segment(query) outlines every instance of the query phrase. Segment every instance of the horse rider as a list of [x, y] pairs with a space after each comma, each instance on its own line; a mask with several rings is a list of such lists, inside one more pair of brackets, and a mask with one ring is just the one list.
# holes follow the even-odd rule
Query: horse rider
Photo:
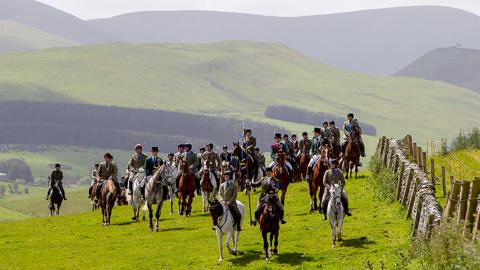
[[[330, 162], [330, 169], [326, 171], [324, 176], [323, 183], [325, 187], [325, 191], [323, 195], [322, 202], [322, 206], [327, 202], [330, 196], [329, 191], [332, 185], [337, 184], [342, 188], [342, 198], [341, 198], [344, 208], [346, 216], [351, 216], [348, 207], [348, 200], [347, 193], [343, 189], [345, 186], [345, 182], [344, 178], [343, 173], [338, 167], [339, 164], [337, 159], [331, 159]], [[327, 220], [327, 207], [323, 207], [323, 213], [324, 215], [323, 220]]]
[[170, 166], [168, 167], [173, 166], [174, 166], [175, 162], [174, 164], [174, 153], [172, 153], [170, 152], [167, 156], [167, 160], [165, 161], [165, 165]]
[[116, 164], [113, 160], [113, 156], [109, 153], [107, 152], [104, 156], [104, 162], [100, 163], [97, 175], [97, 183], [100, 183], [97, 185], [96, 194], [96, 201], [98, 201], [100, 194], [101, 189], [105, 181], [106, 181], [110, 178], [112, 178], [114, 184], [117, 191], [117, 197], [120, 197], [120, 193], [121, 189], [117, 179], [117, 175], [118, 169]]
[[133, 185], [133, 179], [137, 173], [139, 169], [144, 167], [147, 157], [143, 152], [143, 148], [141, 144], [136, 144], [134, 148], [134, 152], [131, 156], [127, 166], [128, 174], [129, 172], [128, 179], [128, 188], [129, 190], [128, 195], [132, 195]]
[[294, 147], [293, 148], [293, 155], [295, 155], [298, 151], [299, 146], [299, 142], [297, 138], [297, 135], [296, 134], [292, 134], [291, 137], [291, 142], [292, 142]]
[[197, 194], [201, 194], [200, 179], [200, 175], [197, 173], [201, 171], [202, 167], [203, 154], [205, 153], [206, 149], [206, 147], [200, 147], [199, 149], [199, 153], [195, 154], [197, 155], [197, 165], [195, 177], [195, 182], [196, 190]]
[[330, 121], [329, 126], [331, 133], [330, 142], [332, 143], [332, 147], [340, 154], [342, 151], [341, 152], [340, 135], [340, 130], [336, 125], [334, 120]]
[[293, 168], [296, 167], [294, 152], [295, 151], [295, 147], [293, 142], [289, 140], [289, 136], [288, 134], [284, 134], [283, 137], [283, 141], [287, 147], [286, 157], [287, 159], [291, 164]]
[[97, 179], [98, 173], [99, 164], [97, 162], [95, 165], [94, 163], [94, 168], [91, 172], [91, 182], [88, 193], [88, 197], [89, 199], [91, 198], [91, 194], [93, 186]]
[[[266, 196], [272, 191], [277, 195], [280, 185], [279, 180], [272, 176], [272, 168], [268, 167], [266, 170], [266, 176], [261, 178], [256, 182], [246, 184], [250, 187], [260, 187], [261, 185], [262, 190], [258, 201], [254, 216], [255, 216], [255, 220], [253, 221], [253, 225], [257, 226], [256, 225], [264, 208], [266, 204]], [[277, 198], [275, 204], [282, 224], [285, 224], [287, 222], [284, 219], [284, 208], [278, 197]]]
[[[276, 162], [277, 154], [281, 152], [285, 153], [286, 154], [288, 153], [288, 149], [286, 145], [282, 140], [282, 137], [280, 133], [276, 133], [274, 137], [275, 142], [274, 143], [271, 147], [272, 152], [271, 153], [271, 158], [272, 160], [268, 167], [274, 168], [273, 167]], [[285, 161], [285, 165], [289, 174], [290, 181], [293, 175], [293, 170], [292, 166], [288, 160], [286, 159]]]
[[[198, 163], [198, 159], [197, 154], [195, 154], [192, 150], [192, 144], [186, 142], [185, 146], [185, 150], [182, 155], [181, 158], [186, 160], [189, 166], [189, 170], [192, 174], [197, 175]], [[179, 181], [182, 174], [181, 167], [177, 176], [176, 183], [177, 191], [179, 187]]]
[[214, 151], [212, 142], [206, 145], [206, 151], [203, 153], [202, 158], [202, 163], [205, 162], [209, 171], [213, 173], [218, 187], [220, 186], [220, 177], [219, 173], [221, 169], [221, 161], [222, 163], [220, 156]]
[[[297, 157], [301, 155], [301, 154], [310, 155], [310, 150], [312, 146], [312, 139], [311, 141], [308, 137], [308, 133], [307, 132], [303, 132], [302, 135], [302, 139], [300, 140], [298, 149], [297, 153]], [[306, 152], [305, 153], [305, 148], [308, 151]]]
[[[155, 173], [164, 163], [161, 157], [158, 156], [159, 150], [160, 149], [156, 146], [155, 146], [151, 148], [151, 156], [146, 159], [144, 165], [144, 169], [146, 180], [147, 183], [150, 179]], [[141, 187], [141, 195], [143, 200], [145, 200], [145, 182]]]
[[221, 152], [220, 157], [222, 161], [231, 162], [231, 156], [232, 156], [231, 152], [228, 151], [228, 147], [227, 145], [223, 145], [222, 150], [222, 154]]
[[55, 164], [55, 168], [52, 172], [50, 177], [49, 186], [46, 199], [47, 201], [50, 197], [50, 194], [55, 184], [57, 184], [59, 189], [60, 189], [63, 200], [67, 200], [63, 186], [63, 181], [62, 183], [63, 177], [63, 172], [60, 170], [61, 166], [59, 163]]
[[313, 133], [314, 131], [314, 136], [311, 142], [311, 152], [313, 156], [312, 157], [309, 162], [307, 169], [307, 181], [310, 181], [313, 174], [313, 168], [316, 162], [320, 157], [320, 147], [322, 142], [321, 135], [321, 130], [319, 127], [315, 127]]
[[238, 208], [237, 201], [236, 203], [237, 195], [237, 186], [232, 179], [232, 171], [227, 171], [223, 174], [225, 182], [220, 185], [218, 196], [218, 201], [219, 201], [230, 210], [233, 216], [237, 229], [237, 231], [241, 231], [241, 214]]
[[264, 153], [257, 147], [255, 149], [255, 155], [258, 161], [258, 165], [260, 169], [264, 172], [266, 171], [266, 162]]
[[185, 149], [185, 145], [183, 144], [179, 144], [177, 148], [177, 152], [174, 154], [173, 161], [175, 166], [179, 169], [180, 161], [180, 160]]
[[347, 116], [347, 120], [344, 122], [343, 127], [345, 137], [345, 141], [343, 145], [342, 144], [342, 149], [345, 150], [346, 146], [347, 145], [350, 138], [350, 136], [354, 131], [358, 136], [359, 140], [359, 144], [362, 157], [365, 157], [365, 149], [364, 144], [362, 138], [362, 131], [359, 125], [358, 120], [354, 118], [354, 114], [350, 112]]
[[[321, 140], [324, 141], [329, 141], [329, 140], [331, 136], [331, 131], [329, 127], [328, 121], [324, 121], [322, 124], [321, 133]], [[322, 144], [323, 146], [323, 143]]]
[[252, 132], [251, 129], [245, 129], [244, 134], [243, 148], [247, 155], [248, 156], [249, 156], [253, 159], [255, 174], [255, 180], [258, 176], [258, 161], [255, 157], [254, 152], [257, 143], [256, 138], [252, 136]]

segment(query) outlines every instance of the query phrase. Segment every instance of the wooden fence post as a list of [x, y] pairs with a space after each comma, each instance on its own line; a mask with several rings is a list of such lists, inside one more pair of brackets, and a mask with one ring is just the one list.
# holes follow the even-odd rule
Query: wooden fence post
[[413, 140], [411, 135], [407, 135], [408, 139], [408, 154], [409, 156], [413, 156]]
[[411, 215], [412, 210], [413, 208], [416, 195], [417, 191], [417, 188], [420, 182], [420, 179], [416, 177], [412, 191], [412, 196], [411, 194], [410, 199], [408, 202], [408, 206], [406, 215], [406, 219], [408, 219]]
[[412, 182], [414, 174], [414, 170], [415, 169], [411, 168], [409, 174], [405, 188], [405, 189], [401, 203], [404, 206], [407, 201], [407, 199], [409, 194], [411, 182]]
[[426, 152], [422, 152], [422, 168], [425, 173], [427, 173], [427, 163]]
[[445, 168], [443, 165], [441, 168], [441, 175], [443, 195], [445, 197], [447, 196], [446, 187], [446, 181]]
[[459, 205], [458, 209], [457, 224], [459, 224], [465, 220], [466, 211], [467, 205], [467, 199], [469, 195], [470, 183], [471, 182], [466, 181], [462, 181], [460, 191], [460, 195], [458, 205]]
[[395, 154], [395, 152], [394, 151], [390, 151], [389, 155], [389, 159], [387, 160], [391, 163], [387, 164], [390, 165], [387, 167], [392, 168], [393, 168], [394, 163], [393, 160], [394, 162], [393, 158]]
[[400, 158], [399, 155], [395, 155], [394, 163], [393, 168], [394, 173], [397, 173], [399, 168], [399, 162]]
[[378, 155], [381, 147], [382, 139], [383, 138], [379, 138], [376, 149], [375, 154]]
[[387, 159], [389, 152], [390, 148], [389, 150], [389, 139], [386, 139], [386, 145], [384, 151], [384, 155], [382, 157], [382, 164], [384, 168], [386, 167], [387, 163]]
[[475, 240], [477, 239], [477, 235], [480, 229], [480, 208], [479, 208], [476, 215], [476, 219], [475, 224], [473, 228], [473, 239]]
[[403, 176], [405, 169], [405, 161], [402, 161], [400, 168], [400, 172], [398, 181], [397, 186], [396, 196], [396, 200], [399, 201], [400, 197], [400, 195], [402, 184]]
[[416, 237], [418, 227], [420, 219], [423, 206], [423, 202], [424, 200], [423, 196], [420, 196], [418, 206], [417, 204], [417, 208], [415, 216], [413, 218], [413, 224], [411, 237], [413, 238]]
[[417, 163], [421, 170], [423, 171], [422, 156], [422, 149], [419, 145], [417, 148]]
[[379, 157], [382, 157], [383, 155], [383, 154], [385, 147], [386, 137], [384, 136], [382, 136], [381, 141], [381, 146], [380, 150]]
[[461, 182], [459, 181], [454, 181], [451, 191], [448, 198], [446, 206], [444, 212], [444, 219], [446, 220], [452, 216], [456, 206], [456, 204], [458, 200], [458, 196], [460, 192]]
[[480, 178], [477, 177], [471, 182], [470, 187], [470, 193], [468, 197], [467, 207], [466, 212], [464, 228], [463, 233], [464, 238], [468, 232], [469, 234], [472, 230], [472, 225], [474, 221], [474, 214], [476, 210], [477, 206], [477, 202], [479, 193], [480, 185]]

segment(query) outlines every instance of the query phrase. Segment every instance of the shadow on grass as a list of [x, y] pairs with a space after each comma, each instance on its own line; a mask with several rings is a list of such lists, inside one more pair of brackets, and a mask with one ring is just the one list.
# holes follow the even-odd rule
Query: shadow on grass
[[161, 224], [160, 226], [160, 230], [161, 232], [176, 231], [191, 231], [195, 230], [195, 228], [183, 227], [166, 228], [164, 229], [161, 228]]
[[369, 239], [365, 236], [362, 236], [364, 237], [360, 237], [351, 239], [345, 239], [341, 242], [341, 246], [345, 247], [364, 248], [364, 249], [367, 248], [367, 245], [371, 245], [376, 243], [375, 241], [367, 240]]
[[234, 259], [230, 260], [234, 265], [245, 266], [254, 261], [262, 260], [262, 258], [263, 252], [257, 251], [244, 251], [246, 252], [239, 251], [237, 255]]
[[305, 262], [310, 262], [314, 260], [313, 257], [304, 255], [304, 254], [297, 252], [290, 252], [282, 253], [281, 251], [273, 258], [277, 257], [276, 261], [282, 264], [288, 264], [291, 266], [297, 266]]

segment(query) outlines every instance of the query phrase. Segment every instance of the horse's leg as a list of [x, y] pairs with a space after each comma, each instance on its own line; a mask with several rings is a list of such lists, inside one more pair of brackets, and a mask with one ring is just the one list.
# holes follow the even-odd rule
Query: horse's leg
[[262, 231], [262, 236], [264, 244], [264, 247], [265, 257], [266, 255], [265, 260], [268, 260], [269, 259], [268, 242], [267, 237], [267, 233], [266, 231]]
[[205, 191], [201, 191], [202, 197], [202, 213], [205, 213], [206, 212], [206, 208], [207, 194]]
[[153, 220], [152, 222], [153, 216], [153, 211], [152, 206], [150, 202], [147, 203], [147, 204], [149, 212], [149, 227], [150, 231], [153, 231]]
[[310, 210], [309, 208], [310, 213], [313, 213], [314, 212], [313, 199], [314, 193], [312, 183], [312, 181], [310, 181], [309, 186], [310, 202]]
[[338, 241], [343, 241], [342, 237], [342, 233], [343, 219], [341, 216], [340, 214], [337, 222], [337, 234], [338, 238], [337, 236]]
[[187, 209], [188, 213], [188, 216], [191, 216], [192, 206], [193, 199], [194, 195], [193, 192], [189, 195], [188, 200], [188, 211]]
[[345, 174], [346, 172], [345, 177], [346, 181], [347, 180], [349, 175], [349, 170], [350, 168], [349, 161], [346, 161], [344, 166], [345, 168]]
[[332, 230], [332, 248], [334, 248], [336, 243], [336, 224], [335, 220], [331, 218], [331, 215], [330, 217], [330, 222]]
[[357, 179], [358, 167], [358, 163], [356, 163], [355, 166], [355, 179]]
[[278, 253], [278, 242], [279, 232], [278, 230], [275, 234], [275, 238], [274, 243], [275, 246], [273, 250], [273, 251], [276, 256]]
[[179, 215], [183, 215], [184, 209], [184, 200], [183, 196], [184, 197], [182, 193], [179, 192], [178, 204], [179, 208]]
[[282, 205], [285, 206], [285, 196], [287, 189], [286, 188], [282, 190], [281, 201]]
[[174, 192], [172, 187], [169, 187], [170, 203], [170, 209], [171, 207], [170, 215], [173, 215], [173, 211], [174, 197]]
[[223, 260], [223, 254], [222, 237], [222, 233], [217, 229], [216, 231], [218, 244], [219, 252], [219, 262], [222, 262]]
[[159, 201], [158, 203], [157, 201], [157, 207], [155, 217], [156, 217], [155, 232], [158, 232], [159, 230], [159, 222], [161, 214], [161, 210], [163, 205], [163, 196], [160, 196]]
[[61, 205], [62, 204], [58, 204], [57, 206], [56, 215], [59, 216], [59, 213]]
[[237, 254], [237, 248], [239, 237], [240, 231], [234, 231], [234, 240], [233, 238], [234, 244], [234, 248], [232, 254], [232, 255], [236, 256]]
[[233, 227], [232, 230], [228, 232], [226, 236], [226, 240], [225, 245], [229, 253], [231, 254], [233, 253], [231, 248], [230, 245], [231, 237], [232, 239]]
[[269, 236], [270, 240], [270, 246], [269, 250], [270, 254], [273, 254], [273, 242], [274, 234], [272, 231]]

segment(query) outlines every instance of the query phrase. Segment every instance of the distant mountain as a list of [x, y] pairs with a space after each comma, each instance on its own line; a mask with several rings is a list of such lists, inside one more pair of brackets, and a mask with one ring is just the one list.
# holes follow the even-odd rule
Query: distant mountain
[[45, 4], [31, 0], [0, 0], [0, 20], [6, 20], [15, 21], [38, 29], [56, 36], [60, 37], [80, 43], [95, 43], [113, 39], [110, 35], [98, 30], [87, 22], [67, 13], [54, 8]]
[[[380, 135], [399, 136], [409, 132], [418, 137], [437, 136], [454, 137], [460, 127], [480, 126], [480, 96], [468, 90], [443, 83], [414, 78], [373, 76], [343, 71], [321, 63], [279, 44], [230, 41], [211, 44], [158, 44], [138, 45], [115, 43], [80, 46], [71, 48], [55, 48], [38, 51], [0, 55], [0, 101], [27, 101], [81, 103], [99, 105], [110, 105], [133, 108], [155, 109], [267, 123], [297, 132], [311, 131], [312, 126], [290, 120], [274, 119], [265, 114], [270, 105], [282, 105], [314, 112], [323, 112], [344, 117], [349, 112], [354, 112], [361, 123], [372, 124]], [[141, 124], [164, 120], [152, 113], [150, 120], [147, 116], [137, 118]], [[457, 128], [444, 124], [454, 122]], [[272, 134], [277, 130], [273, 127], [268, 133]], [[133, 120], [124, 119], [126, 124]], [[215, 127], [223, 131], [223, 127]]]
[[240, 40], [282, 43], [306, 55], [343, 69], [374, 74], [391, 74], [410, 63], [425, 53], [435, 48], [449, 46], [460, 43], [467, 47], [480, 48], [480, 31], [480, 17], [465, 11], [446, 7], [420, 6], [382, 9], [327, 15], [288, 18], [205, 11], [157, 11], [130, 13], [107, 19], [99, 19], [90, 21], [96, 28], [115, 35], [118, 41], [133, 43], [153, 43], [160, 42], [193, 43], [214, 42], [228, 40]]
[[414, 62], [394, 74], [396, 76], [405, 76], [422, 78], [430, 80], [436, 80], [445, 82], [472, 90], [480, 94], [480, 50], [474, 49], [469, 49], [454, 47], [449, 47], [447, 48], [441, 48], [433, 50], [424, 55]]
[[63, 38], [58, 37], [26, 25], [11, 21], [0, 21], [0, 53], [13, 51], [32, 50], [54, 47], [61, 47], [78, 45], [77, 43]]

